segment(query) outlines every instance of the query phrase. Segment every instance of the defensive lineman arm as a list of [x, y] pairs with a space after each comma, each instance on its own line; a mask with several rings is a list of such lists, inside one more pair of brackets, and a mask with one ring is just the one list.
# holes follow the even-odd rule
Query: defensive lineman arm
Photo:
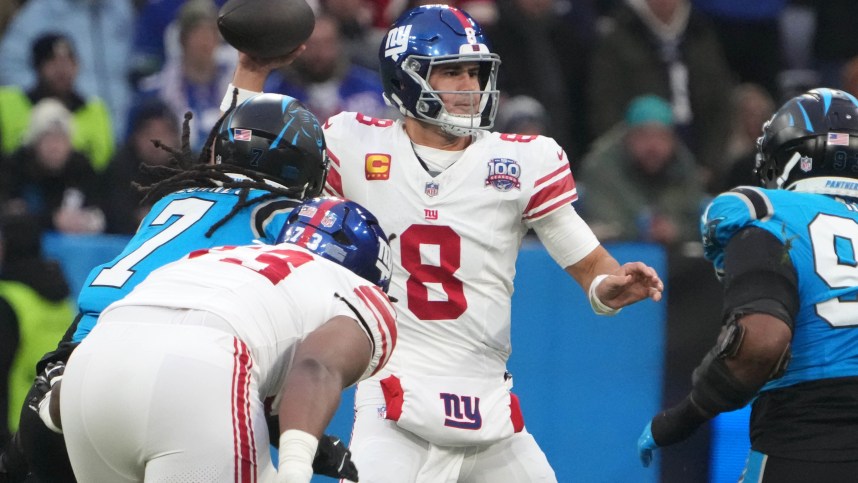
[[[750, 227], [736, 233], [725, 249], [724, 300], [724, 325], [717, 342], [693, 373], [691, 393], [679, 404], [655, 416], [651, 423], [652, 438], [660, 448], [687, 439], [699, 426], [719, 413], [739, 409], [748, 404], [766, 382], [783, 374], [788, 362], [794, 320], [799, 307], [797, 277], [786, 247], [771, 234], [760, 228]], [[651, 457], [651, 451], [641, 454], [646, 465]]]

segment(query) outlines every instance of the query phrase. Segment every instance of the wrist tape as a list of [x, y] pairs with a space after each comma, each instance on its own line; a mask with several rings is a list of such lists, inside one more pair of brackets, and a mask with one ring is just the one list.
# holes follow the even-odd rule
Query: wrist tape
[[53, 420], [50, 413], [50, 406], [52, 393], [52, 389], [45, 394], [43, 399], [39, 402], [38, 409], [39, 417], [48, 428], [55, 433], [62, 434], [63, 430], [56, 425]]
[[287, 483], [309, 483], [313, 474], [312, 464], [318, 447], [318, 438], [304, 431], [291, 429], [282, 433], [279, 440], [279, 449], [278, 482]]
[[588, 296], [591, 306], [594, 312], [599, 315], [607, 315], [611, 316], [616, 314], [622, 309], [615, 309], [606, 305], [600, 300], [596, 294], [596, 287], [609, 275], [605, 274], [595, 276], [589, 288]]

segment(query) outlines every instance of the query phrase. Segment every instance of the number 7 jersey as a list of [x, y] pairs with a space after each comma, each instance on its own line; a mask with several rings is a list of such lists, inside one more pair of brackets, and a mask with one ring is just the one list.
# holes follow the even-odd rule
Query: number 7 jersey
[[423, 168], [400, 121], [376, 119], [353, 113], [342, 113], [329, 119], [324, 128], [331, 162], [325, 190], [330, 194], [345, 197], [365, 206], [377, 216], [385, 232], [396, 236], [391, 241], [394, 268], [389, 294], [398, 301], [399, 323], [399, 343], [388, 367], [393, 372], [406, 370], [424, 374], [474, 376], [503, 374], [510, 351], [510, 307], [517, 255], [530, 220], [538, 219], [578, 199], [565, 153], [551, 138], [480, 132], [458, 160], [434, 178]]
[[[111, 303], [125, 296], [153, 270], [180, 258], [193, 250], [226, 245], [246, 245], [257, 239], [269, 244], [274, 243], [291, 210], [300, 202], [283, 197], [277, 197], [243, 208], [209, 236], [205, 236], [207, 231], [230, 212], [239, 201], [240, 189], [210, 188], [189, 188], [169, 194], [155, 203], [128, 244], [116, 258], [93, 269], [88, 276], [78, 297], [78, 304], [82, 316], [73, 338], [77, 342], [81, 341], [94, 326], [100, 313]], [[253, 199], [269, 194], [266, 190], [250, 189], [247, 199]]]

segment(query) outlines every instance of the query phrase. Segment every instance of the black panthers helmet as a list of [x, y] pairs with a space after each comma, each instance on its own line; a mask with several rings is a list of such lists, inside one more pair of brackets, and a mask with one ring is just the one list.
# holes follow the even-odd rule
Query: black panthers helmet
[[324, 186], [328, 161], [324, 136], [317, 118], [298, 101], [292, 97], [276, 94], [265, 93], [256, 95], [239, 104], [224, 120], [214, 143], [214, 159], [216, 164], [229, 164], [259, 172], [274, 182], [298, 191], [298, 196], [303, 199], [320, 195]]
[[858, 100], [852, 95], [840, 90], [825, 88], [817, 88], [788, 100], [763, 127], [763, 134], [757, 141], [757, 157], [755, 171], [764, 187], [775, 189], [781, 189], [858, 197]]

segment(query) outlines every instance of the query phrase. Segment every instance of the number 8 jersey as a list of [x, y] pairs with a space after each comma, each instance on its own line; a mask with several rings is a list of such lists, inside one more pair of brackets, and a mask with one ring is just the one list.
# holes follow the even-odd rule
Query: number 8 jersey
[[399, 343], [387, 368], [392, 372], [471, 377], [487, 376], [501, 380], [510, 351], [510, 307], [517, 254], [530, 220], [538, 219], [578, 199], [566, 155], [556, 142], [546, 137], [479, 132], [457, 161], [434, 177], [421, 164], [401, 121], [376, 119], [353, 113], [341, 113], [328, 120], [324, 127], [331, 162], [325, 191], [363, 204], [376, 215], [387, 233], [397, 236], [391, 241], [394, 267], [389, 294], [398, 301]]
[[731, 238], [744, 228], [753, 226], [767, 230], [785, 245], [797, 274], [800, 305], [794, 324], [791, 360], [783, 377], [769, 381], [762, 391], [790, 386], [809, 381], [858, 375], [858, 265], [858, 204], [826, 195], [745, 187], [740, 187], [716, 197], [706, 210], [701, 224], [706, 258], [713, 262], [717, 274], [724, 271], [724, 249]]

